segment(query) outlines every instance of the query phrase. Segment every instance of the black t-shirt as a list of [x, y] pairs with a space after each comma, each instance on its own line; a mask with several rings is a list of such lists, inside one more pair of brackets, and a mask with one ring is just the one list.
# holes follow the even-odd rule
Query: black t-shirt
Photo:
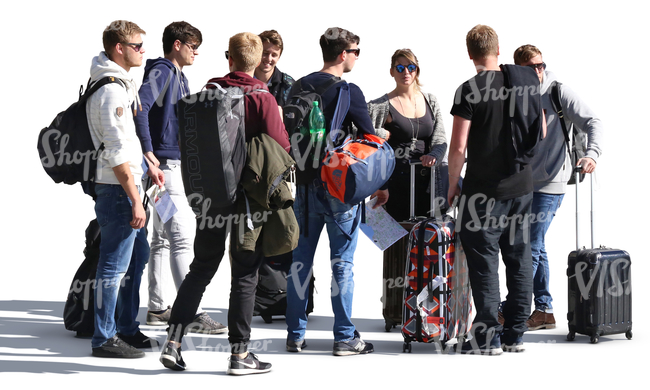
[[[404, 165], [408, 167], [409, 163], [409, 159], [419, 158], [423, 155], [429, 152], [430, 142], [433, 135], [434, 129], [433, 115], [430, 107], [426, 105], [425, 115], [419, 118], [408, 118], [399, 113], [399, 111], [389, 103], [389, 111], [393, 121], [384, 125], [385, 129], [390, 131], [391, 135], [388, 142], [395, 152], [396, 158], [396, 163]], [[411, 149], [413, 137], [417, 139], [414, 150]]]
[[508, 159], [508, 148], [513, 147], [513, 141], [508, 139], [508, 133], [504, 125], [504, 108], [507, 96], [502, 71], [483, 71], [461, 85], [456, 92], [451, 114], [471, 121], [467, 144], [467, 163], [466, 176], [463, 182], [463, 193], [468, 195], [482, 193], [489, 197], [498, 200], [505, 200], [521, 196], [533, 191], [532, 171], [529, 164], [521, 171], [512, 175], [510, 169], [511, 165]]

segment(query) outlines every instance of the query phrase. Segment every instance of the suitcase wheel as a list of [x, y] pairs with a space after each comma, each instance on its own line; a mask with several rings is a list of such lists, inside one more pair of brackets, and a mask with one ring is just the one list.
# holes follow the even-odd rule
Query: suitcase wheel
[[598, 343], [599, 339], [600, 338], [596, 335], [592, 335], [590, 339], [590, 341], [593, 345], [594, 344]]
[[404, 342], [403, 345], [403, 352], [406, 352], [411, 353], [411, 344], [407, 342]]
[[575, 332], [569, 332], [567, 336], [567, 340], [570, 341], [574, 341], [575, 339]]
[[625, 335], [628, 340], [631, 339], [632, 339], [632, 332], [633, 331], [630, 330], [626, 331]]
[[272, 316], [267, 316], [263, 315], [261, 316], [265, 323], [269, 324], [272, 323]]

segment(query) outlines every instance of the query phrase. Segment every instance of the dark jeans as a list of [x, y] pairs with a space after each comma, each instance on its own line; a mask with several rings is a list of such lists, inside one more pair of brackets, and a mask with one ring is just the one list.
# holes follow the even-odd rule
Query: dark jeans
[[[529, 216], [533, 197], [531, 193], [520, 197], [501, 201], [495, 200], [486, 201], [486, 197], [477, 195], [473, 196], [463, 194], [463, 198], [457, 227], [462, 245], [467, 257], [472, 294], [476, 308], [476, 316], [473, 323], [473, 328], [476, 332], [475, 336], [480, 343], [484, 341], [489, 331], [498, 334], [503, 331], [503, 336], [510, 340], [522, 335], [527, 330], [526, 321], [530, 313], [532, 293], [532, 265], [529, 226]], [[508, 292], [503, 310], [505, 321], [503, 328], [498, 321], [498, 308], [500, 300], [498, 267], [499, 263], [499, 250], [506, 268], [506, 280]]]
[[[210, 283], [220, 264], [225, 251], [226, 237], [231, 225], [224, 222], [224, 216], [234, 215], [235, 207], [209, 210], [206, 216], [198, 217], [194, 247], [194, 259], [190, 266], [190, 270], [180, 287], [170, 315], [169, 338], [180, 342], [187, 327], [192, 323], [206, 287]], [[263, 259], [260, 240], [255, 252], [236, 252], [234, 241], [238, 234], [231, 234], [231, 240], [230, 251], [232, 276], [228, 315], [229, 339], [233, 354], [246, 352], [250, 338], [252, 317], [258, 278], [258, 270]], [[201, 218], [207, 221], [204, 225]]]

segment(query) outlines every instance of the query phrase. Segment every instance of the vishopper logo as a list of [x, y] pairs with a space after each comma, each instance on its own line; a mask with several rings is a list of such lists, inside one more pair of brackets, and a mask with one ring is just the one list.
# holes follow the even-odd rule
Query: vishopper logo
[[[184, 336], [183, 341], [186, 345], [182, 347], [183, 352], [192, 351], [216, 352], [233, 353], [233, 349], [233, 345], [229, 344], [223, 344], [223, 339], [204, 336], [200, 338], [194, 337], [190, 337]], [[198, 323], [191, 323], [183, 329], [177, 325], [170, 325], [168, 332], [169, 335], [168, 340], [179, 342], [181, 331], [186, 333], [190, 330], [202, 330], [202, 325]], [[264, 339], [260, 340], [252, 340], [247, 346], [247, 350], [253, 352], [268, 352], [273, 341], [269, 339]], [[165, 342], [156, 347], [160, 353], [165, 346]], [[239, 351], [234, 351], [236, 354]]]
[[[523, 116], [528, 114], [528, 101], [536, 95], [542, 95], [541, 84], [522, 86], [514, 86], [510, 88], [502, 86], [497, 89], [493, 87], [493, 83], [496, 77], [496, 72], [480, 72], [477, 76], [469, 79], [470, 92], [465, 97], [468, 102], [472, 104], [476, 104], [481, 102], [496, 101], [505, 101], [510, 100], [509, 113], [512, 117], [515, 112], [516, 99], [514, 97], [519, 96], [523, 98], [522, 111]], [[463, 89], [462, 86], [457, 89], [455, 96], [455, 104], [460, 104], [462, 100]], [[486, 84], [485, 88], [479, 88], [476, 81], [476, 77], [486, 77]]]
[[[42, 138], [43, 151], [45, 155], [41, 159], [42, 166], [47, 169], [66, 166], [83, 166], [83, 181], [89, 181], [90, 177], [95, 175], [95, 172], [90, 172], [90, 162], [99, 158], [110, 159], [113, 153], [105, 149], [100, 152], [96, 149], [82, 150], [74, 150], [70, 142], [70, 134], [63, 134], [59, 129], [49, 129], [43, 133]], [[99, 179], [102, 177], [97, 177], [94, 179]]]
[[119, 288], [125, 287], [127, 281], [130, 279], [130, 275], [124, 277], [118, 277], [107, 279], [88, 279], [84, 281], [77, 279], [74, 280], [69, 293], [78, 294], [83, 293], [82, 301], [84, 311], [88, 310], [94, 303], [90, 298], [90, 292], [95, 290], [94, 296], [98, 308], [102, 308], [102, 288]]
[[[303, 171], [310, 165], [312, 169], [317, 169], [322, 164], [331, 169], [348, 165], [347, 160], [339, 157], [337, 153], [326, 153], [329, 139], [344, 139], [347, 133], [342, 130], [332, 130], [328, 136], [328, 142], [318, 141], [315, 145], [311, 142], [305, 142], [309, 135], [305, 135], [300, 133], [294, 133], [290, 138], [291, 150], [298, 170]], [[367, 157], [364, 162], [358, 162], [368, 166], [367, 178], [371, 181], [374, 177], [375, 169], [381, 169], [379, 176], [382, 180], [388, 180], [390, 176], [389, 172], [387, 171], [389, 164], [388, 160], [394, 160], [397, 154], [391, 147], [392, 153], [374, 153]], [[349, 157], [353, 160], [359, 161], [351, 152], [343, 151], [340, 155]], [[408, 147], [404, 153], [400, 151], [400, 155], [408, 155]], [[323, 158], [314, 158], [314, 156], [323, 156]], [[329, 149], [332, 150], [336, 149], [330, 145]]]
[[207, 229], [222, 228], [226, 227], [227, 229], [232, 231], [233, 224], [239, 227], [239, 235], [241, 238], [246, 226], [252, 230], [253, 225], [266, 222], [273, 211], [267, 210], [262, 212], [246, 213], [239, 214], [237, 213], [224, 214], [212, 213], [211, 208], [212, 201], [209, 197], [204, 199], [202, 195], [194, 192], [187, 197], [189, 205], [195, 210], [200, 210], [197, 214], [197, 227], [201, 230]]
[[[466, 229], [472, 232], [477, 232], [481, 230], [500, 229], [509, 229], [509, 242], [514, 245], [519, 228], [523, 229], [523, 243], [529, 242], [529, 229], [531, 224], [536, 223], [542, 223], [553, 217], [553, 213], [547, 213], [541, 212], [537, 214], [532, 213], [507, 215], [498, 213], [495, 215], [494, 210], [496, 203], [496, 199], [490, 198], [486, 195], [481, 193], [472, 194], [468, 199], [466, 195], [462, 195], [458, 204], [458, 218], [456, 222], [456, 232], [462, 234], [462, 230]], [[466, 222], [463, 219], [466, 214], [469, 214], [470, 220]], [[477, 207], [483, 204], [486, 206]]]
[[267, 87], [263, 84], [257, 84], [242, 86], [237, 86], [241, 91], [241, 93], [227, 93], [227, 87], [223, 87], [214, 85], [219, 83], [212, 83], [207, 85], [212, 87], [204, 89], [200, 92], [185, 96], [180, 100], [189, 105], [198, 103], [208, 103], [229, 98], [243, 98], [244, 95], [249, 95], [269, 93]]
[[[577, 286], [581, 296], [582, 300], [588, 300], [592, 298], [601, 298], [606, 294], [610, 296], [618, 298], [622, 296], [631, 294], [631, 283], [629, 270], [627, 270], [631, 264], [630, 260], [626, 258], [620, 258], [612, 261], [598, 261], [594, 266], [585, 261], [576, 262], [574, 269], [575, 273], [569, 277], [571, 278], [575, 277]], [[597, 278], [599, 282], [594, 286]]]
[[[331, 280], [331, 296], [335, 297], [341, 294], [345, 295], [350, 293], [354, 290], [353, 273], [351, 263], [341, 259], [331, 259], [331, 267], [333, 271], [333, 276]], [[288, 284], [291, 280], [300, 300], [308, 299], [308, 290], [313, 273], [313, 267], [309, 269], [302, 282], [300, 280], [300, 273], [305, 267], [305, 263], [298, 261], [294, 261], [291, 265], [290, 271], [288, 277]]]

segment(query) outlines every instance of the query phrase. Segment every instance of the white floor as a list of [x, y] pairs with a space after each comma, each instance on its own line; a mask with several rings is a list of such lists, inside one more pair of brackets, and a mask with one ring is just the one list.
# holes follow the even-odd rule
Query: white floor
[[[495, 357], [439, 353], [434, 345], [413, 344], [412, 353], [402, 353], [402, 337], [398, 328], [386, 333], [381, 312], [381, 254], [367, 238], [361, 237], [356, 259], [354, 321], [364, 339], [374, 344], [375, 352], [364, 356], [332, 357], [332, 325], [326, 240], [324, 235], [317, 254], [315, 311], [310, 317], [307, 336], [309, 347], [301, 354], [285, 352], [286, 329], [282, 319], [266, 325], [258, 316], [253, 321], [253, 349], [263, 360], [273, 363], [272, 373], [242, 377], [232, 377], [225, 374], [229, 354], [226, 335], [192, 336], [185, 339], [183, 355], [188, 366], [186, 372], [172, 372], [158, 362], [159, 350], [148, 351], [146, 358], [133, 360], [101, 359], [90, 356], [90, 340], [75, 338], [73, 333], [64, 329], [62, 319], [63, 299], [80, 256], [60, 267], [49, 267], [60, 272], [50, 277], [39, 291], [22, 286], [22, 300], [18, 281], [4, 277], [4, 290], [16, 292], [15, 299], [0, 299], [0, 375], [4, 383], [27, 380], [31, 385], [92, 385], [96, 389], [111, 388], [128, 383], [128, 387], [149, 386], [172, 388], [205, 384], [220, 386], [250, 385], [280, 388], [304, 385], [311, 386], [323, 384], [338, 386], [379, 385], [383, 388], [416, 385], [427, 387], [440, 386], [497, 386], [505, 388], [525, 388], [543, 379], [545, 388], [578, 388], [589, 384], [603, 388], [618, 387], [647, 389], [647, 385], [638, 384], [648, 359], [641, 359], [643, 349], [648, 347], [647, 333], [638, 324], [646, 323], [645, 314], [636, 310], [634, 338], [629, 341], [622, 335], [602, 337], [597, 345], [590, 344], [588, 337], [578, 335], [574, 342], [566, 342], [566, 293], [564, 269], [559, 265], [552, 268], [555, 281], [557, 329], [525, 334], [526, 352]], [[229, 290], [229, 264], [225, 261], [203, 299], [202, 306], [215, 320], [227, 322], [227, 301]], [[141, 325], [142, 330], [162, 342], [165, 338], [164, 328]], [[147, 295], [145, 278], [142, 284], [140, 321], [144, 323]], [[636, 294], [636, 309], [644, 297]], [[6, 288], [13, 282], [15, 289]], [[168, 294], [173, 301], [173, 290]]]

